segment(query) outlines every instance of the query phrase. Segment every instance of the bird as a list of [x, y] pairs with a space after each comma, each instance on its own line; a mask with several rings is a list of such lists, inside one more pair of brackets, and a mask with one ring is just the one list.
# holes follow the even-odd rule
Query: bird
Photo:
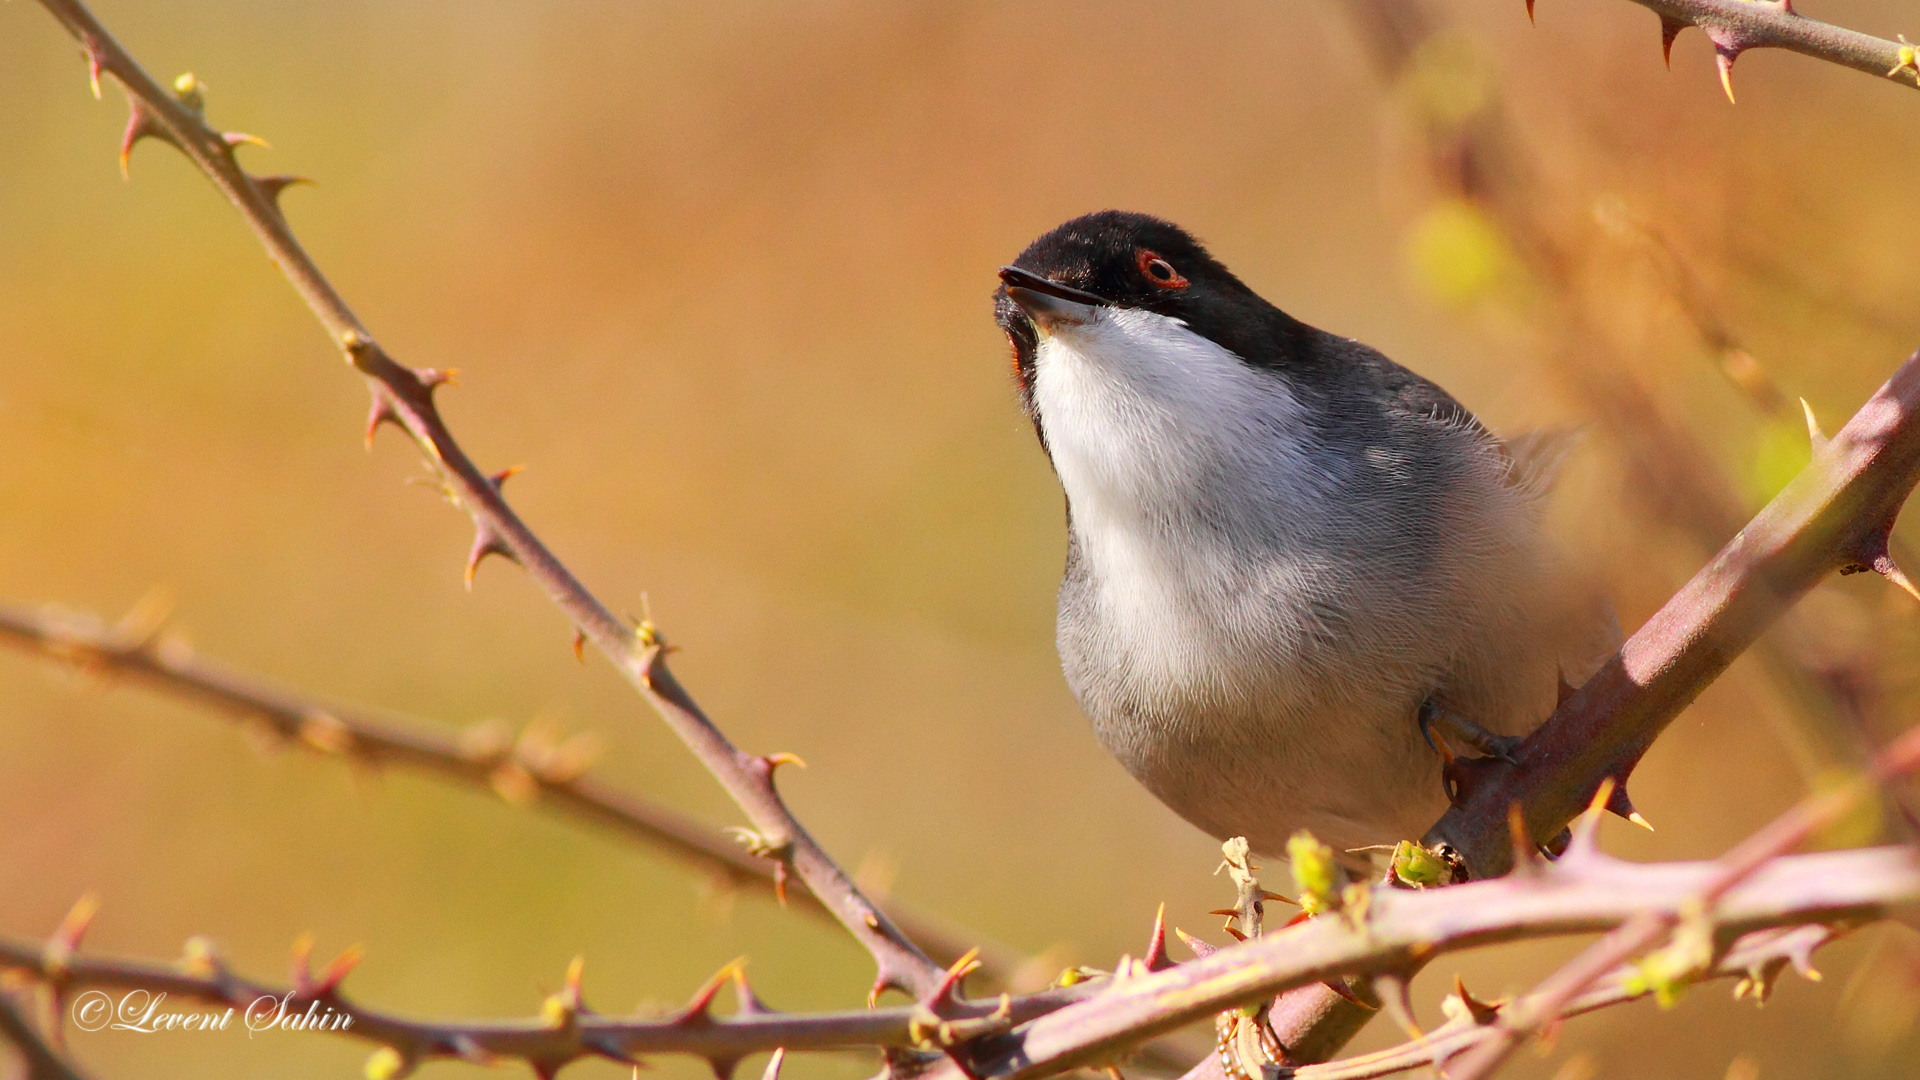
[[1450, 804], [1443, 762], [1460, 746], [1502, 758], [1617, 649], [1620, 633], [1610, 607], [1543, 528], [1543, 505], [1575, 437], [1554, 428], [1500, 439], [1444, 389], [1365, 345], [1306, 325], [1259, 296], [1178, 225], [1145, 214], [1106, 210], [1075, 218], [1042, 235], [1000, 272], [994, 314], [1011, 347], [1016, 390], [1067, 500], [1067, 555], [1058, 596], [1056, 642], [1066, 681], [1103, 747], [1162, 803], [1214, 838], [1246, 837], [1254, 852], [1284, 858], [1288, 839], [1304, 828], [1353, 868], [1377, 865], [1366, 850], [1420, 836]]

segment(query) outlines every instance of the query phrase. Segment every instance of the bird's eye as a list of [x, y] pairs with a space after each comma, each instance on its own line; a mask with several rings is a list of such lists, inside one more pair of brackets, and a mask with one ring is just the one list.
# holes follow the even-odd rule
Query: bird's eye
[[1187, 278], [1178, 273], [1169, 262], [1151, 250], [1143, 248], [1137, 252], [1137, 264], [1142, 275], [1155, 286], [1166, 289], [1186, 289], [1190, 284]]

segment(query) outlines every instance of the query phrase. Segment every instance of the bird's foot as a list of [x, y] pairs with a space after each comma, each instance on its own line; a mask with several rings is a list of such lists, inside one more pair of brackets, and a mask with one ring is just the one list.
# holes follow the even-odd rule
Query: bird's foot
[[[1450, 712], [1430, 699], [1422, 703], [1418, 713], [1420, 731], [1428, 743], [1442, 759], [1442, 788], [1452, 805], [1458, 806], [1467, 801], [1473, 788], [1496, 762], [1518, 765], [1515, 752], [1523, 740], [1515, 737], [1498, 735], [1465, 718]], [[1454, 754], [1449, 737], [1465, 747], [1478, 752], [1479, 757], [1465, 757]]]

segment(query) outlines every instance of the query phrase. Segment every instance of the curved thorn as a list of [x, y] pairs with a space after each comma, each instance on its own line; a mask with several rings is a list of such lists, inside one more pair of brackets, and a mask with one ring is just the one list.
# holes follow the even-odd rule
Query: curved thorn
[[1385, 973], [1374, 977], [1371, 988], [1389, 1014], [1403, 1029], [1411, 1040], [1425, 1039], [1425, 1033], [1420, 1027], [1414, 1014], [1407, 980], [1395, 974]]
[[574, 633], [572, 641], [572, 650], [577, 662], [584, 663], [584, 649], [586, 642], [585, 631], [576, 627]]
[[723, 966], [696, 991], [689, 1003], [675, 1019], [673, 1023], [684, 1024], [700, 1023], [710, 1019], [709, 1011], [718, 991], [736, 978], [736, 972], [743, 968], [747, 957], [741, 956]]
[[270, 144], [265, 140], [253, 135], [241, 132], [226, 132], [221, 135], [222, 140], [230, 149], [242, 145], [250, 145], [265, 148], [270, 148]]
[[1525, 5], [1530, 24], [1535, 25], [1535, 0], [1525, 0]]
[[130, 179], [130, 156], [136, 144], [144, 138], [157, 138], [172, 144], [173, 138], [142, 104], [130, 98], [130, 109], [128, 122], [123, 132], [119, 154], [120, 168], [124, 179]]
[[1673, 44], [1678, 34], [1690, 24], [1684, 21], [1662, 15], [1660, 19], [1661, 23], [1663, 55], [1667, 68], [1671, 70], [1671, 52]]
[[1920, 590], [1915, 584], [1893, 560], [1890, 555], [1881, 555], [1874, 560], [1872, 566], [1873, 570], [1917, 600], [1920, 600]]
[[361, 945], [355, 944], [345, 949], [332, 960], [322, 972], [314, 987], [314, 993], [321, 995], [332, 993], [360, 962], [364, 954], [364, 949]]
[[309, 178], [295, 175], [270, 175], [252, 177], [253, 182], [266, 198], [278, 210], [280, 194], [288, 187], [303, 184], [314, 185], [315, 181]]
[[500, 489], [508, 479], [526, 470], [525, 464], [515, 464], [493, 474], [489, 478], [491, 483], [495, 486], [496, 490]]
[[777, 1047], [770, 1057], [762, 1076], [762, 1080], [778, 1080], [785, 1053], [784, 1047]]
[[404, 424], [391, 403], [381, 391], [375, 390], [373, 394], [373, 399], [365, 429], [365, 444], [368, 450], [372, 449], [376, 433], [382, 424], [391, 424], [404, 430]]
[[1816, 454], [1825, 448], [1829, 441], [1828, 436], [1823, 432], [1811, 407], [1804, 397], [1799, 399], [1801, 404], [1809, 436], [1811, 449]]
[[487, 556], [494, 555], [505, 558], [517, 564], [518, 560], [503, 540], [490, 527], [482, 526], [477, 529], [474, 544], [470, 550], [464, 573], [465, 587], [471, 592], [475, 574], [479, 565]]
[[1165, 902], [1161, 902], [1158, 907], [1150, 935], [1149, 945], [1141, 960], [1149, 972], [1156, 972], [1175, 965], [1166, 952]]
[[1730, 103], [1737, 104], [1731, 77], [1734, 61], [1737, 57], [1737, 51], [1721, 47], [1716, 47], [1716, 62], [1722, 87]]

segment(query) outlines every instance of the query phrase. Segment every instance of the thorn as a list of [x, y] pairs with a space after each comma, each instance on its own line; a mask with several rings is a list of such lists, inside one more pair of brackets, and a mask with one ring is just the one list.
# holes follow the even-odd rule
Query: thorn
[[1403, 1029], [1411, 1040], [1424, 1039], [1425, 1034], [1418, 1024], [1414, 1015], [1407, 981], [1398, 975], [1386, 973], [1375, 977], [1372, 982], [1372, 989], [1388, 1013]]
[[313, 946], [313, 939], [311, 933], [302, 933], [293, 943], [291, 955], [291, 979], [296, 994], [305, 995], [312, 985], [310, 962]]
[[1196, 958], [1204, 958], [1218, 951], [1218, 948], [1202, 940], [1193, 937], [1177, 927], [1173, 931], [1185, 945], [1194, 953]]
[[1617, 784], [1613, 777], [1605, 777], [1601, 781], [1587, 808], [1573, 824], [1569, 841], [1561, 857], [1563, 861], [1589, 854], [1596, 849], [1595, 836], [1601, 816], [1607, 808]]
[[270, 144], [263, 139], [246, 133], [238, 132], [224, 132], [221, 137], [227, 147], [232, 148], [242, 145], [250, 145], [265, 148], [270, 148]]
[[95, 99], [100, 100], [102, 96], [101, 89], [102, 59], [97, 42], [89, 35], [83, 35], [83, 41], [88, 61], [90, 88]]
[[1525, 0], [1525, 4], [1530, 24], [1531, 25], [1537, 25], [1535, 22], [1535, 0]]
[[147, 652], [164, 628], [173, 608], [172, 593], [163, 584], [147, 590], [117, 623], [114, 629], [115, 636], [125, 645], [137, 651]]
[[1261, 892], [1261, 899], [1265, 901], [1278, 901], [1291, 906], [1299, 906], [1298, 901], [1292, 899], [1277, 893], [1262, 889]]
[[508, 479], [522, 472], [527, 468], [524, 464], [516, 464], [493, 474], [488, 478], [498, 491]]
[[477, 528], [474, 544], [470, 550], [464, 574], [465, 587], [471, 592], [475, 573], [480, 563], [490, 555], [496, 555], [518, 564], [518, 559], [502, 539], [490, 526], [482, 525]]
[[807, 768], [806, 763], [798, 755], [788, 752], [778, 752], [761, 757], [760, 763], [765, 775], [771, 780], [774, 772], [781, 765], [791, 764], [803, 769]]
[[879, 998], [887, 989], [891, 988], [891, 984], [884, 974], [876, 975], [876, 979], [871, 987], [867, 1000], [868, 1008], [873, 1008], [877, 1005]]
[[1807, 427], [1812, 451], [1817, 454], [1827, 446], [1829, 439], [1823, 432], [1811, 407], [1804, 397], [1800, 399]]
[[744, 964], [735, 968], [733, 974], [734, 990], [736, 1002], [736, 1015], [769, 1015], [775, 1011], [767, 1006], [757, 996], [751, 988], [745, 975]]
[[1873, 570], [1917, 600], [1920, 600], [1920, 589], [1888, 555], [1882, 555], [1875, 559], [1872, 565]]
[[278, 210], [280, 194], [288, 187], [298, 185], [314, 185], [316, 182], [306, 177], [291, 175], [268, 175], [252, 177], [253, 182], [267, 200]]
[[51, 936], [43, 949], [42, 966], [50, 972], [64, 971], [67, 961], [77, 949], [99, 910], [99, 902], [95, 894], [89, 893], [79, 897]]
[[960, 986], [965, 977], [981, 967], [979, 959], [980, 949], [976, 947], [969, 950], [955, 961], [946, 971], [941, 980], [926, 996], [921, 1003], [929, 1008], [934, 1008], [938, 1005], [956, 1000]]
[[787, 886], [789, 878], [788, 865], [786, 859], [780, 859], [775, 862], [774, 873], [774, 886], [776, 898], [778, 905], [784, 908], [787, 903]]
[[1716, 45], [1716, 62], [1722, 86], [1730, 103], [1737, 104], [1731, 80], [1731, 72], [1739, 51]]
[[423, 388], [430, 393], [442, 385], [458, 386], [459, 369], [455, 368], [439, 369], [431, 368], [413, 369], [413, 373]]
[[1667, 68], [1671, 70], [1671, 52], [1673, 44], [1678, 34], [1690, 24], [1681, 20], [1662, 15], [1660, 19], [1661, 23], [1663, 55]]
[[123, 179], [130, 179], [130, 156], [136, 144], [142, 139], [151, 137], [176, 145], [173, 137], [144, 106], [131, 98], [129, 118], [122, 137], [119, 159]]
[[389, 400], [381, 391], [374, 391], [373, 399], [365, 429], [365, 445], [370, 451], [374, 443], [375, 434], [380, 426], [389, 423], [405, 431], [404, 424]]
[[571, 960], [563, 981], [563, 992], [575, 1009], [584, 1011], [582, 991], [584, 968], [584, 954], [578, 954]]
[[1525, 823], [1523, 811], [1519, 801], [1509, 803], [1507, 819], [1512, 852], [1514, 872], [1530, 874], [1538, 870], [1540, 862], [1538, 848], [1532, 841]]
[[777, 1047], [771, 1055], [763, 1073], [762, 1080], [778, 1080], [785, 1053], [784, 1047]]
[[584, 631], [576, 626], [572, 641], [572, 650], [577, 662], [584, 663], [584, 649], [587, 639]]
[[1158, 907], [1151, 932], [1149, 945], [1141, 961], [1149, 972], [1156, 972], [1175, 965], [1167, 955], [1166, 945], [1165, 904], [1163, 901]]
[[689, 1003], [672, 1022], [676, 1024], [691, 1025], [704, 1023], [710, 1020], [710, 1008], [715, 997], [722, 988], [735, 979], [737, 971], [744, 967], [746, 957], [742, 956], [726, 964], [703, 984], [695, 993]]
[[1467, 990], [1461, 977], [1456, 974], [1452, 991], [1468, 1012], [1475, 1024], [1484, 1026], [1492, 1022], [1498, 1015], [1498, 1006], [1477, 999]]
[[1650, 823], [1635, 809], [1628, 796], [1625, 783], [1616, 786], [1607, 799], [1606, 810], [1644, 828], [1650, 832], [1654, 831]]
[[362, 946], [356, 944], [347, 948], [328, 964], [313, 987], [313, 993], [320, 996], [328, 995], [336, 991], [339, 985], [363, 958], [364, 950]]

